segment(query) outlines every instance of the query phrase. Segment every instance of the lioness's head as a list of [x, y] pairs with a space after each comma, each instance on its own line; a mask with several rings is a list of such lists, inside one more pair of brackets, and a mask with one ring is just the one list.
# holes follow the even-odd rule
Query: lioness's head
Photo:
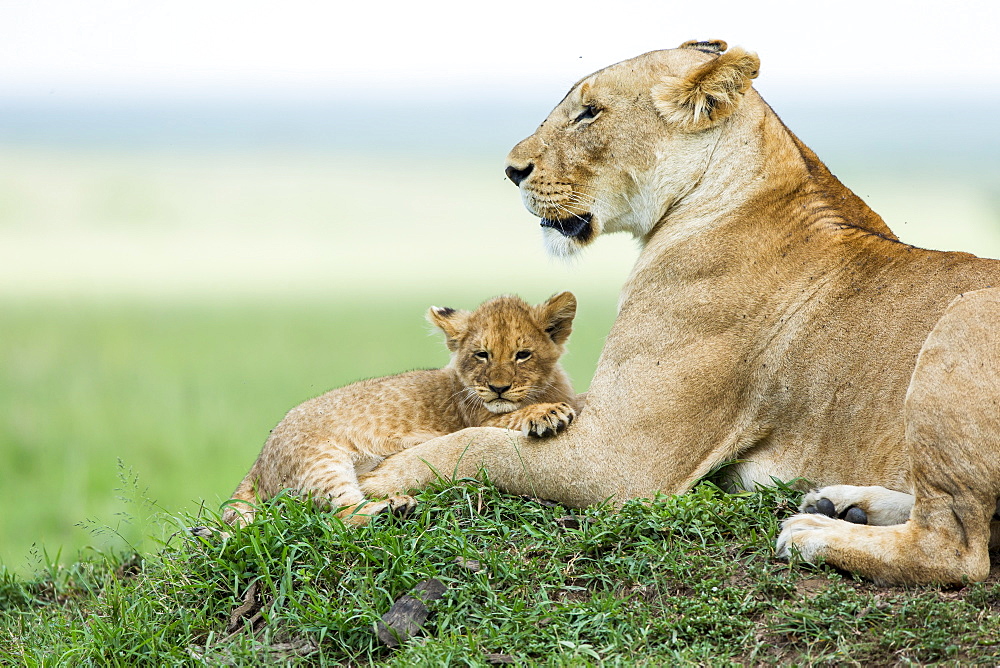
[[558, 362], [571, 331], [577, 301], [572, 293], [563, 292], [536, 306], [532, 306], [515, 296], [504, 296], [489, 300], [472, 312], [443, 307], [431, 307], [427, 314], [428, 320], [446, 333], [446, 344], [453, 354], [450, 366], [456, 370], [462, 383], [469, 391], [467, 397], [480, 400], [485, 408], [494, 413], [507, 413], [532, 402], [554, 379], [555, 373], [561, 373]]
[[[651, 52], [598, 71], [576, 83], [533, 135], [517, 144], [507, 158], [506, 175], [520, 188], [525, 207], [540, 218], [549, 252], [560, 255], [573, 254], [602, 233], [626, 231], [644, 239], [671, 209], [697, 186], [719, 142], [721, 126], [738, 111], [760, 64], [758, 57], [737, 47], [727, 52], [725, 41], [687, 42], [677, 49]], [[740, 141], [736, 135], [727, 140]]]

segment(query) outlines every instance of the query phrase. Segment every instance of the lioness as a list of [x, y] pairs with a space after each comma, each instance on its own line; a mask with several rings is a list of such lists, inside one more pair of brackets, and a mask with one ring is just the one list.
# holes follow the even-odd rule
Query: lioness
[[233, 501], [222, 514], [225, 523], [252, 523], [255, 511], [249, 502], [269, 499], [285, 488], [303, 492], [336, 509], [345, 523], [361, 525], [383, 510], [407, 511], [416, 503], [410, 496], [400, 495], [368, 503], [359, 489], [356, 476], [371, 469], [386, 456], [428, 440], [466, 427], [484, 425], [520, 430], [525, 437], [550, 437], [574, 420], [576, 399], [568, 377], [559, 363], [576, 311], [576, 299], [565, 291], [534, 307], [515, 296], [504, 296], [487, 301], [472, 312], [431, 306], [426, 318], [444, 332], [452, 358], [443, 369], [421, 370], [355, 383], [323, 394], [292, 409], [271, 433], [254, 465], [232, 495]]
[[905, 521], [895, 526], [859, 525], [813, 513], [786, 520], [779, 542], [780, 555], [796, 549], [808, 560], [820, 559], [883, 582], [950, 582], [987, 576], [989, 527], [1000, 488], [1000, 289], [1000, 262], [966, 254], [928, 251], [900, 242], [878, 215], [833, 176], [814, 154], [794, 136], [750, 85], [760, 66], [755, 54], [717, 42], [687, 42], [677, 49], [653, 52], [605, 68], [577, 82], [535, 133], [512, 149], [506, 170], [530, 212], [540, 217], [547, 246], [554, 254], [572, 255], [603, 233], [626, 231], [642, 242], [642, 251], [621, 293], [619, 313], [598, 364], [583, 413], [570, 429], [542, 444], [496, 429], [476, 428], [435, 439], [391, 457], [360, 482], [369, 494], [384, 495], [424, 485], [438, 470], [472, 477], [484, 466], [492, 480], [511, 492], [528, 492], [576, 506], [683, 492], [722, 461], [738, 459], [735, 471], [746, 485], [801, 478], [826, 486], [806, 502], [837, 517], [857, 505], [873, 525]]

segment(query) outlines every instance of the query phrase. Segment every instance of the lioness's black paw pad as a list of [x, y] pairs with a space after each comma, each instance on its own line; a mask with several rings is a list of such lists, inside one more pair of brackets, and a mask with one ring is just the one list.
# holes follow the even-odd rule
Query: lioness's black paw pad
[[831, 517], [836, 517], [836, 508], [834, 503], [830, 500], [824, 497], [817, 500], [814, 505], [810, 505], [805, 508], [804, 512], [812, 514], [819, 514]]
[[868, 524], [868, 517], [866, 512], [859, 507], [854, 506], [850, 508], [843, 514], [842, 519], [850, 523], [864, 525]]
[[837, 519], [840, 519], [855, 524], [868, 524], [868, 517], [866, 512], [862, 508], [855, 506], [850, 506], [842, 512], [838, 514], [835, 504], [829, 498], [821, 497], [812, 504], [806, 506], [803, 510], [805, 513], [818, 514]]

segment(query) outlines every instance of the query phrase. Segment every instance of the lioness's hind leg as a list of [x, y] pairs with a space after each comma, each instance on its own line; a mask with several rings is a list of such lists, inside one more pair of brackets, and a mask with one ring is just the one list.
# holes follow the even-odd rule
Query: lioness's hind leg
[[859, 526], [820, 515], [797, 515], [785, 521], [777, 546], [779, 557], [796, 552], [809, 561], [821, 560], [885, 583], [953, 583], [986, 579], [989, 569], [990, 527], [1000, 489], [1000, 337], [995, 326], [1000, 322], [1000, 289], [986, 289], [955, 298], [928, 337], [918, 356], [904, 407], [907, 445], [910, 453], [915, 500], [908, 522], [893, 526]]
[[877, 486], [831, 485], [808, 493], [803, 498], [800, 509], [804, 513], [816, 513], [845, 520], [852, 523], [884, 526], [904, 523], [909, 517], [914, 501], [914, 495]]

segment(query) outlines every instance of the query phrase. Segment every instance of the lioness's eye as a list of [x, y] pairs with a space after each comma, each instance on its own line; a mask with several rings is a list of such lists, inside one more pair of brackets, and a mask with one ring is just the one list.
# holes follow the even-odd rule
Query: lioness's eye
[[521, 350], [523, 351], [518, 351], [515, 355], [515, 359], [519, 361], [525, 360], [531, 357], [531, 351]]
[[585, 120], [594, 118], [600, 113], [600, 109], [593, 105], [587, 105], [581, 113], [576, 117], [574, 122], [578, 123]]
[[489, 353], [485, 351], [478, 351], [474, 353], [475, 357], [481, 360], [488, 360], [489, 356]]

